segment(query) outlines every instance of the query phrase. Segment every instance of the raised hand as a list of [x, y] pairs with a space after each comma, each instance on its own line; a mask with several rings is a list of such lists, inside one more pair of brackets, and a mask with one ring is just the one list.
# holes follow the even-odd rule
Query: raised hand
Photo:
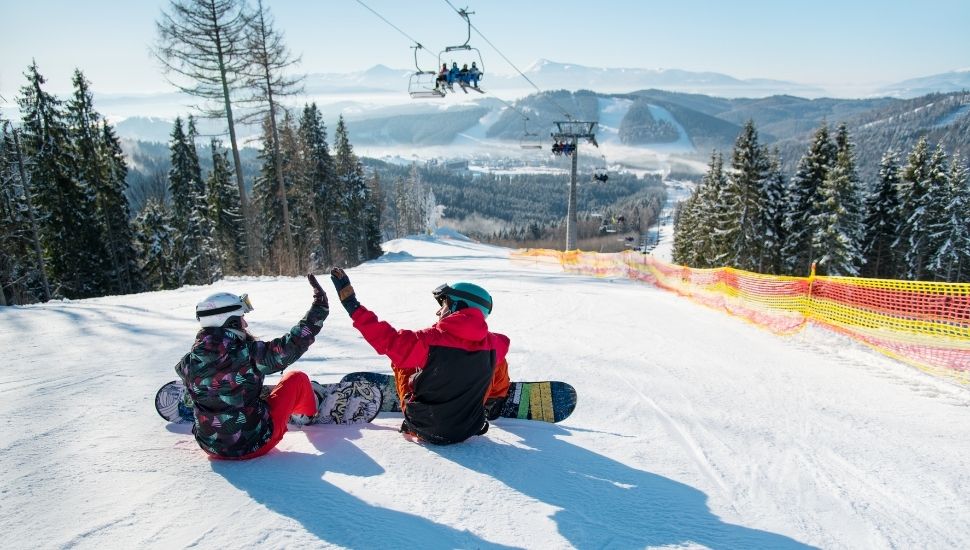
[[342, 305], [351, 316], [360, 305], [355, 295], [355, 292], [346, 273], [340, 267], [334, 267], [331, 271], [331, 279], [337, 292]]

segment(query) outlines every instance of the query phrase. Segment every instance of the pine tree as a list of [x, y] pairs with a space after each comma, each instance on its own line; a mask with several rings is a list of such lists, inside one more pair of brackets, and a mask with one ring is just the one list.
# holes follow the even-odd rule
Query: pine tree
[[922, 137], [908, 156], [908, 164], [903, 170], [898, 191], [900, 203], [900, 223], [896, 230], [897, 237], [893, 244], [894, 249], [901, 259], [900, 270], [898, 277], [913, 280], [920, 280], [932, 275], [925, 272], [930, 257], [937, 249], [930, 249], [932, 215], [936, 208], [931, 202], [934, 196], [933, 189], [939, 182], [941, 167], [937, 165], [940, 159], [938, 155], [931, 154], [926, 139]]
[[365, 207], [372, 198], [363, 176], [363, 169], [350, 143], [345, 122], [341, 115], [335, 130], [334, 160], [338, 201], [336, 207], [335, 235], [336, 247], [335, 254], [338, 261], [342, 260], [346, 265], [356, 265], [366, 259], [365, 230]]
[[675, 211], [672, 254], [672, 259], [675, 264], [693, 267], [697, 265], [696, 250], [697, 228], [698, 222], [697, 218], [702, 182], [693, 191], [689, 197], [678, 205]]
[[762, 254], [759, 260], [759, 272], [771, 274], [782, 274], [781, 248], [785, 240], [784, 226], [786, 179], [781, 166], [780, 154], [777, 149], [767, 154], [767, 160], [768, 168], [761, 186], [762, 203], [761, 216], [759, 223], [762, 232], [761, 250]]
[[12, 129], [7, 121], [0, 119], [0, 199], [0, 306], [37, 301], [41, 297], [32, 295], [26, 282], [26, 275], [38, 269], [33, 260], [27, 215], [28, 204], [21, 190], [18, 152], [14, 142]]
[[209, 284], [222, 276], [222, 268], [214, 239], [212, 223], [207, 216], [207, 196], [202, 178], [195, 141], [197, 134], [193, 120], [190, 116], [187, 133], [183, 132], [180, 118], [176, 119], [170, 146], [171, 168], [169, 172], [169, 184], [173, 205], [173, 221], [177, 230], [176, 241], [176, 262], [180, 284]]
[[111, 128], [99, 113], [95, 111], [88, 82], [80, 71], [75, 71], [73, 81], [75, 94], [67, 104], [66, 115], [69, 126], [69, 133], [76, 156], [76, 178], [93, 192], [96, 207], [104, 276], [102, 282], [102, 294], [121, 294], [141, 291], [143, 286], [133, 245], [133, 232], [129, 223], [130, 213], [125, 193], [128, 169], [119, 141]]
[[365, 206], [364, 219], [364, 260], [379, 258], [383, 253], [381, 246], [383, 239], [382, 231], [383, 215], [385, 200], [379, 177], [376, 173], [366, 182], [370, 197]]
[[942, 209], [942, 222], [938, 230], [940, 235], [934, 235], [940, 244], [930, 261], [929, 267], [942, 281], [966, 283], [970, 281], [970, 181], [967, 164], [957, 155], [953, 155], [948, 176], [947, 196]]
[[291, 272], [304, 274], [307, 270], [307, 261], [310, 260], [318, 241], [315, 198], [309, 173], [310, 169], [307, 152], [295, 122], [287, 111], [278, 130], [283, 170], [281, 174], [288, 199], [286, 209], [290, 221], [291, 251], [289, 260], [292, 264]]
[[787, 274], [807, 276], [816, 257], [816, 252], [813, 248], [812, 236], [818, 233], [821, 222], [819, 216], [822, 199], [819, 191], [835, 161], [837, 150], [831, 139], [827, 125], [823, 124], [816, 132], [808, 152], [800, 160], [795, 174], [789, 182], [783, 227], [786, 237], [782, 250], [782, 261]]
[[149, 199], [135, 221], [135, 241], [149, 288], [156, 290], [173, 289], [179, 286], [180, 270], [175, 259], [177, 231], [172, 222], [171, 212], [157, 199]]
[[723, 197], [728, 184], [728, 179], [723, 169], [723, 155], [719, 152], [714, 150], [708, 169], [699, 188], [699, 192], [696, 216], [697, 223], [692, 254], [694, 261], [693, 267], [706, 268], [723, 266], [722, 261], [727, 255], [726, 227], [731, 223], [730, 216], [722, 214], [725, 210], [725, 203]]
[[863, 237], [862, 216], [862, 193], [855, 165], [853, 147], [845, 124], [841, 124], [837, 130], [836, 141], [837, 150], [835, 163], [828, 172], [819, 190], [819, 205], [815, 232], [812, 236], [812, 248], [817, 261], [819, 273], [834, 276], [857, 276], [862, 262], [861, 243]]
[[213, 224], [213, 235], [223, 268], [229, 273], [240, 273], [244, 266], [245, 234], [245, 222], [241, 214], [238, 189], [232, 180], [232, 174], [227, 153], [218, 139], [212, 137], [211, 146], [213, 169], [206, 182], [209, 214]]
[[936, 267], [942, 267], [942, 263], [934, 266], [933, 259], [946, 244], [946, 239], [950, 232], [950, 217], [945, 210], [952, 198], [949, 176], [950, 172], [949, 161], [942, 145], [938, 144], [930, 160], [930, 186], [926, 197], [924, 221], [926, 232], [924, 263], [922, 271], [924, 279], [933, 280], [946, 280], [947, 275], [938, 271]]
[[732, 170], [728, 177], [728, 183], [723, 196], [725, 210], [722, 214], [722, 237], [728, 246], [721, 258], [724, 264], [746, 270], [757, 271], [761, 270], [765, 257], [763, 246], [763, 235], [768, 231], [763, 225], [764, 188], [770, 166], [765, 150], [758, 142], [758, 136], [753, 121], [749, 120], [744, 126], [735, 144], [732, 157]]
[[897, 191], [900, 181], [898, 155], [893, 151], [888, 151], [881, 160], [877, 190], [869, 195], [866, 208], [867, 215], [864, 222], [865, 234], [862, 246], [862, 250], [865, 261], [862, 270], [862, 276], [876, 278], [892, 278], [898, 274], [898, 262], [892, 244], [896, 238], [896, 230], [900, 226], [899, 213], [899, 202]]
[[21, 89], [20, 104], [23, 133], [22, 147], [24, 156], [31, 158], [28, 183], [36, 211], [46, 268], [56, 293], [71, 298], [80, 298], [97, 296], [103, 293], [103, 257], [97, 213], [93, 189], [74, 178], [78, 172], [77, 161], [69, 136], [60, 101], [42, 90], [45, 79], [40, 75], [36, 63], [32, 63], [26, 74], [29, 83]]
[[326, 128], [316, 104], [312, 103], [304, 106], [299, 125], [300, 141], [304, 150], [306, 169], [306, 183], [313, 196], [316, 242], [310, 253], [316, 264], [323, 267], [333, 265], [333, 217], [336, 210], [336, 185], [333, 159], [328, 145]]
[[395, 229], [396, 237], [400, 238], [408, 235], [423, 234], [429, 230], [429, 217], [434, 205], [429, 210], [429, 192], [433, 198], [430, 187], [424, 182], [416, 165], [412, 165], [409, 175], [405, 178], [399, 178], [394, 185]]
[[277, 168], [283, 161], [272, 147], [268, 146], [272, 141], [272, 131], [268, 121], [264, 121], [261, 139], [264, 145], [259, 155], [260, 168], [253, 185], [253, 205], [259, 227], [258, 234], [261, 251], [258, 257], [262, 258], [263, 269], [279, 275], [292, 267], [287, 264], [284, 252], [282, 202], [276, 178]]

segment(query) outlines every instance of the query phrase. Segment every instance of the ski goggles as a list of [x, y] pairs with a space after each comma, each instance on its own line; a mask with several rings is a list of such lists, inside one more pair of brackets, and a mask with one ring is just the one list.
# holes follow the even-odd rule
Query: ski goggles
[[435, 298], [439, 305], [443, 305], [443, 301], [447, 298], [447, 291], [452, 290], [447, 284], [442, 284], [434, 289], [432, 292], [434, 298]]
[[491, 303], [471, 293], [452, 288], [447, 284], [443, 284], [431, 291], [434, 297], [441, 306], [446, 298], [452, 301], [459, 300], [480, 305], [491, 311], [492, 307]]

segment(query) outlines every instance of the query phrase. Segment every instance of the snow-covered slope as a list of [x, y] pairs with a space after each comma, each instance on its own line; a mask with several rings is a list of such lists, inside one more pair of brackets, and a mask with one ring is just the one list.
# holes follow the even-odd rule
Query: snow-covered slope
[[[215, 289], [249, 293], [257, 309], [247, 317], [259, 337], [277, 337], [304, 313], [312, 294], [304, 278], [236, 278], [207, 287], [0, 309], [0, 347], [7, 357], [0, 374], [0, 530], [4, 548], [394, 548], [607, 548], [680, 547], [737, 548], [965, 548], [970, 546], [970, 441], [970, 393], [825, 333], [810, 331], [784, 339], [661, 290], [633, 282], [570, 276], [550, 267], [510, 262], [507, 251], [451, 236], [393, 240], [383, 258], [348, 271], [362, 303], [399, 328], [421, 328], [435, 320], [431, 289], [444, 281], [471, 280], [488, 287], [497, 303], [489, 325], [512, 338], [511, 373], [515, 379], [562, 379], [576, 386], [580, 397], [576, 413], [559, 425], [500, 419], [486, 435], [451, 447], [436, 447], [408, 441], [398, 433], [400, 415], [388, 415], [362, 427], [312, 427], [287, 434], [275, 452], [252, 462], [207, 460], [185, 428], [166, 425], [153, 411], [154, 390], [174, 376], [172, 367], [195, 335], [194, 303]], [[390, 371], [360, 337], [337, 305], [316, 344], [295, 367], [324, 382], [358, 370]]]

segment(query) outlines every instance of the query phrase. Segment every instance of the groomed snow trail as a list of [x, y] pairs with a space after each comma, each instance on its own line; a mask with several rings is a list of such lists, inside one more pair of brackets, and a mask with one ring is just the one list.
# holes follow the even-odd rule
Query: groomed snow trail
[[[172, 368], [195, 334], [194, 303], [212, 291], [248, 292], [257, 308], [246, 317], [258, 337], [280, 336], [307, 310], [312, 293], [304, 278], [234, 278], [205, 287], [0, 309], [0, 345], [8, 359], [0, 373], [0, 527], [6, 548], [331, 548], [632, 548], [655, 547], [760, 548], [970, 548], [970, 443], [970, 390], [933, 378], [825, 331], [810, 329], [791, 337], [778, 337], [729, 316], [643, 284], [570, 275], [543, 266], [509, 261], [508, 250], [445, 236], [400, 239], [385, 244], [385, 257], [348, 271], [361, 302], [398, 328], [423, 328], [435, 319], [431, 289], [443, 282], [472, 281], [487, 287], [496, 302], [489, 326], [512, 337], [511, 375], [520, 380], [561, 379], [574, 385], [580, 394], [576, 413], [559, 425], [500, 419], [485, 436], [446, 448], [411, 442], [397, 432], [401, 415], [380, 416], [371, 426], [313, 427], [288, 434], [275, 452], [259, 460], [239, 463], [207, 460], [185, 428], [165, 425], [152, 409], [155, 390], [175, 375]], [[357, 370], [389, 371], [389, 364], [363, 341], [337, 303], [315, 345], [294, 367], [325, 383]]]

